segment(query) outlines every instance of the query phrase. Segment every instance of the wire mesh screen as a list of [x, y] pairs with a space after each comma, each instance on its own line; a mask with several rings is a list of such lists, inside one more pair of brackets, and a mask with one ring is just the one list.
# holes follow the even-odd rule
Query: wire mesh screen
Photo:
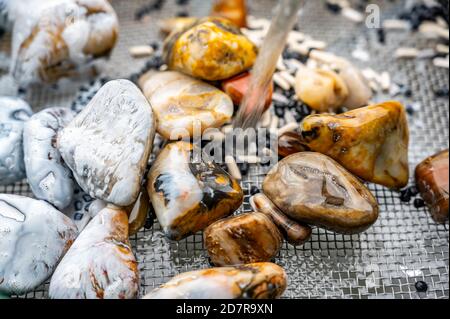
[[[315, 228], [311, 240], [301, 247], [295, 247], [285, 243], [274, 261], [287, 271], [289, 283], [283, 298], [449, 298], [449, 237], [448, 224], [438, 225], [431, 219], [427, 208], [416, 209], [412, 203], [401, 202], [399, 193], [370, 183], [369, 187], [376, 197], [380, 206], [380, 216], [376, 224], [360, 235], [341, 235]], [[349, 58], [356, 47], [363, 48], [370, 53], [370, 60], [359, 65], [372, 67], [376, 70], [389, 72], [395, 81], [402, 82], [411, 89], [410, 97], [395, 97], [405, 104], [413, 104], [421, 106], [409, 118], [411, 138], [410, 149], [410, 168], [412, 173], [417, 164], [426, 157], [448, 147], [449, 132], [449, 98], [436, 98], [435, 91], [439, 88], [448, 87], [449, 78], [447, 70], [435, 68], [430, 60], [395, 60], [394, 49], [401, 47], [429, 48], [430, 41], [409, 32], [388, 32], [385, 45], [379, 42], [375, 31], [347, 20], [326, 10], [323, 1], [308, 1], [299, 22], [300, 31], [328, 43], [328, 50]], [[203, 239], [200, 233], [178, 242], [170, 241], [164, 237], [157, 222], [151, 230], [144, 230], [131, 238], [141, 275], [141, 296], [181, 272], [210, 267], [207, 254], [203, 246]], [[186, 13], [198, 16], [208, 15], [210, 5], [202, 0], [192, 0], [183, 5], [175, 0], [164, 1], [161, 9], [150, 13], [143, 21], [136, 21], [135, 16], [137, 10], [152, 1], [145, 0], [125, 1], [112, 0], [119, 17], [121, 26], [120, 40], [110, 60], [105, 66], [105, 75], [111, 78], [128, 77], [143, 67], [146, 61], [131, 59], [128, 52], [129, 46], [161, 42], [156, 23], [158, 19]], [[74, 84], [63, 87], [32, 88], [19, 93], [37, 110], [49, 106], [70, 106], [75, 99], [79, 86]], [[248, 201], [252, 185], [260, 187], [268, 168], [253, 165], [242, 181], [242, 187], [246, 196], [240, 212], [252, 210]], [[258, 0], [249, 2], [251, 15], [270, 18], [272, 9], [278, 1]], [[383, 18], [395, 17], [403, 8], [404, 1], [376, 1], [382, 9]], [[10, 193], [33, 196], [25, 180], [12, 186], [0, 187], [0, 193]], [[0, 79], [0, 94], [16, 95], [18, 90], [7, 76]], [[48, 283], [23, 298], [47, 298]], [[428, 292], [418, 293], [415, 284], [418, 280], [428, 283]], [[4, 35], [0, 43], [0, 49], [4, 52], [9, 49], [9, 37]], [[379, 95], [374, 98], [379, 101], [392, 98], [387, 95]]]

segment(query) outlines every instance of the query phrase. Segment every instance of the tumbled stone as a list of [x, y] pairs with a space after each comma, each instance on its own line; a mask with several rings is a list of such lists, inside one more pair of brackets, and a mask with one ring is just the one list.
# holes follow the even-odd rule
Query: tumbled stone
[[77, 115], [73, 121], [60, 132], [58, 139], [58, 148], [65, 162], [72, 171], [76, 180], [83, 190], [91, 196], [119, 206], [127, 206], [135, 202], [140, 190], [140, 184], [146, 168], [154, 137], [155, 125], [152, 109], [145, 97], [134, 84], [127, 80], [115, 80], [109, 82], [102, 87], [82, 112]]
[[340, 233], [349, 234], [362, 232], [372, 225], [378, 219], [378, 205], [374, 196], [360, 181], [332, 159], [320, 153], [302, 152], [287, 157], [270, 170], [263, 183], [263, 191], [272, 202], [284, 213], [294, 220], [308, 224], [326, 228]]
[[174, 140], [193, 136], [195, 132], [201, 133], [210, 128], [218, 128], [230, 120], [234, 110], [232, 101], [225, 93], [211, 85], [174, 71], [162, 72], [158, 72], [150, 71], [142, 76], [139, 82], [140, 86], [153, 108], [157, 122], [157, 132], [167, 139]]
[[148, 178], [147, 189], [158, 220], [164, 232], [170, 239], [179, 240], [202, 230], [215, 221], [231, 214], [240, 207], [243, 200], [243, 193], [239, 184], [215, 163], [193, 158], [194, 146], [187, 142], [175, 142], [165, 146], [151, 167]]
[[133, 254], [128, 237], [128, 220], [126, 210], [112, 207], [106, 207], [90, 222], [76, 240], [58, 266], [50, 282], [49, 294], [50, 298], [59, 299], [131, 299], [137, 297], [139, 286], [139, 277], [136, 260]]
[[358, 109], [338, 115], [324, 114], [307, 116], [300, 125], [301, 142], [307, 146], [310, 150], [328, 155], [345, 167], [349, 171], [362, 179], [392, 188], [401, 188], [407, 185], [409, 177], [408, 155], [409, 137], [409, 132], [405, 109], [399, 102], [391, 101]]
[[33, 290], [42, 284], [51, 276], [57, 265], [77, 236], [77, 229], [71, 220], [46, 202], [16, 195], [0, 194], [0, 292], [21, 295]]
[[21, 99], [9, 97], [0, 97], [0, 185], [8, 185], [19, 181], [25, 177], [25, 167], [23, 159], [23, 137], [22, 139], [24, 123], [32, 116], [32, 111], [29, 105]]
[[61, 157], [56, 145], [56, 141], [58, 132], [74, 119], [75, 113], [68, 108], [56, 107], [52, 107], [44, 110], [32, 116], [30, 120], [25, 123], [23, 137], [24, 159], [28, 182], [32, 191], [36, 198], [48, 201], [59, 209], [63, 209], [70, 205], [74, 191], [74, 184], [72, 174], [70, 170], [65, 164]]

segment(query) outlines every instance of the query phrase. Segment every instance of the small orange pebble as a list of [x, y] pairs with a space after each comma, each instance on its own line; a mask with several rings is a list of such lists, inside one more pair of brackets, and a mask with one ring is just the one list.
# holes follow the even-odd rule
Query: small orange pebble
[[[242, 101], [244, 96], [248, 89], [250, 80], [250, 72], [245, 72], [222, 82], [222, 88], [226, 94], [230, 96], [232, 100], [235, 105], [240, 105]], [[270, 89], [267, 93], [266, 101], [264, 109], [265, 112], [269, 108], [272, 102], [273, 86], [273, 82]]]
[[211, 12], [211, 16], [217, 16], [228, 19], [234, 24], [241, 28], [247, 27], [247, 15], [246, 0], [216, 0]]

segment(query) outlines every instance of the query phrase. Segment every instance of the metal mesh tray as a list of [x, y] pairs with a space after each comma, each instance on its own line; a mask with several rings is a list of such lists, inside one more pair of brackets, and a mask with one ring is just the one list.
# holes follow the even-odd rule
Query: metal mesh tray
[[[440, 226], [432, 221], [426, 208], [417, 209], [410, 203], [401, 203], [398, 193], [371, 183], [368, 188], [377, 196], [380, 207], [380, 216], [376, 224], [364, 233], [357, 235], [341, 235], [315, 228], [311, 240], [301, 247], [293, 247], [285, 242], [275, 262], [287, 270], [289, 284], [283, 298], [449, 298], [449, 236], [448, 223]], [[387, 33], [386, 44], [382, 45], [377, 40], [375, 31], [355, 24], [326, 10], [323, 1], [307, 1], [307, 6], [299, 23], [301, 31], [327, 43], [329, 51], [349, 57], [357, 45], [365, 48], [371, 54], [370, 62], [359, 65], [372, 67], [379, 71], [387, 70], [395, 80], [403, 82], [411, 88], [412, 94], [410, 98], [399, 97], [404, 104], [419, 103], [421, 109], [409, 118], [411, 136], [410, 153], [410, 171], [424, 158], [448, 147], [449, 131], [449, 98], [436, 98], [434, 93], [437, 88], [448, 87], [449, 77], [447, 70], [435, 68], [429, 60], [396, 60], [393, 54], [396, 48], [403, 46], [422, 48], [429, 47], [430, 43], [417, 35], [404, 32]], [[179, 242], [171, 242], [164, 237], [157, 222], [152, 229], [141, 231], [131, 239], [141, 274], [141, 296], [181, 272], [210, 267], [207, 254], [203, 247], [203, 239], [200, 233]], [[120, 40], [110, 60], [105, 67], [105, 75], [111, 78], [126, 78], [143, 67], [145, 60], [131, 60], [127, 49], [132, 45], [147, 44], [160, 39], [155, 23], [158, 19], [186, 12], [192, 15], [203, 16], [209, 12], [210, 4], [202, 0], [192, 0], [185, 6], [176, 5], [177, 0], [166, 0], [161, 10], [152, 12], [144, 22], [136, 21], [134, 17], [137, 9], [151, 1], [147, 0], [122, 1], [112, 0], [119, 17], [121, 25]], [[21, 93], [36, 111], [49, 106], [70, 106], [77, 94], [78, 86], [73, 85], [63, 89], [47, 88], [33, 88]], [[246, 195], [244, 204], [240, 211], [249, 211], [248, 197], [252, 185], [260, 187], [267, 168], [254, 165], [243, 180], [242, 186]], [[260, 0], [249, 1], [251, 15], [270, 18], [271, 12], [277, 1]], [[404, 1], [376, 1], [382, 9], [383, 18], [395, 17], [403, 7]], [[0, 193], [10, 193], [33, 196], [25, 180], [12, 186], [0, 187]], [[17, 95], [17, 89], [9, 78], [0, 76], [0, 95]], [[33, 298], [47, 298], [48, 282], [35, 291], [20, 297]], [[415, 283], [420, 280], [426, 282], [429, 288], [426, 293], [417, 293]], [[0, 41], [0, 52], [9, 50], [9, 38], [5, 35]], [[389, 99], [389, 96], [378, 95], [375, 100]]]

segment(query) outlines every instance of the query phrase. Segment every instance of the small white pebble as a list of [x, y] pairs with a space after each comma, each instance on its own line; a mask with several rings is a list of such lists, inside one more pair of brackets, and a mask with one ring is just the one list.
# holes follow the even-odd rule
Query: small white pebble
[[361, 49], [358, 48], [352, 52], [352, 55], [354, 58], [364, 62], [366, 62], [370, 61], [370, 55], [368, 51]]
[[288, 82], [291, 87], [294, 87], [296, 82], [294, 77], [289, 73], [285, 71], [281, 72], [279, 72], [280, 76], [285, 80]]
[[448, 22], [447, 24], [446, 20], [439, 16], [439, 17], [436, 18], [436, 20], [437, 24], [443, 28], [444, 28], [448, 29], [449, 27]]
[[164, 71], [168, 70], [168, 65], [164, 64], [160, 66], [162, 67], [159, 68], [160, 71]]
[[297, 122], [294, 115], [293, 114], [289, 109], [286, 109], [285, 112], [284, 118], [286, 122], [286, 123], [290, 124], [288, 123], [297, 123]]
[[242, 180], [242, 175], [240, 170], [233, 156], [228, 155], [226, 156], [225, 157], [225, 162], [228, 168], [228, 170], [231, 176], [237, 180]]
[[348, 7], [347, 8], [343, 8], [343, 9], [341, 13], [344, 17], [354, 22], [359, 23], [363, 22], [364, 20], [364, 15], [360, 12], [352, 8]]
[[383, 27], [388, 30], [406, 30], [410, 29], [410, 25], [408, 21], [397, 19], [388, 19], [384, 21], [383, 22]]
[[299, 68], [304, 67], [304, 64], [297, 60], [293, 59], [289, 59], [285, 60], [285, 62], [288, 66], [289, 67], [289, 71], [292, 71], [292, 73], [295, 73]]
[[363, 75], [368, 81], [373, 80], [379, 81], [380, 78], [381, 80], [381, 75], [371, 68], [366, 68], [362, 70], [362, 73]]
[[272, 96], [272, 100], [283, 104], [287, 104], [289, 103], [289, 99], [287, 98], [283, 95], [276, 92], [274, 92]]
[[444, 28], [442, 27], [438, 24], [434, 22], [429, 21], [425, 21], [427, 22], [422, 23], [419, 28], [419, 32], [423, 34], [428, 37], [434, 38], [438, 38], [440, 37], [448, 40], [449, 38], [449, 32], [448, 28]]
[[284, 90], [286, 91], [290, 90], [291, 86], [279, 73], [275, 73], [273, 77], [274, 82], [280, 87]]
[[287, 71], [287, 68], [283, 60], [282, 56], [280, 56], [277, 62], [276, 67], [278, 71]]
[[275, 115], [273, 115], [271, 119], [271, 124], [270, 122], [269, 130], [272, 132], [276, 132], [278, 128], [279, 122], [279, 118]]
[[154, 49], [150, 46], [145, 45], [142, 45], [138, 46], [134, 46], [129, 48], [129, 52], [131, 56], [135, 58], [139, 58], [151, 56], [154, 52]]
[[289, 123], [284, 126], [277, 131], [278, 136], [280, 136], [285, 133], [295, 131], [300, 126], [296, 123]]
[[405, 48], [398, 48], [395, 53], [395, 57], [399, 59], [404, 58], [415, 58], [418, 56], [419, 52], [416, 48], [409, 48], [403, 47]]
[[386, 71], [381, 73], [380, 83], [382, 90], [386, 92], [389, 91], [389, 90], [391, 86], [391, 78], [390, 74]]
[[433, 62], [433, 63], [436, 67], [449, 69], [449, 56], [445, 57], [447, 58], [439, 58], [439, 57], [434, 59]]
[[442, 44], [438, 44], [436, 47], [436, 51], [441, 54], [449, 54], [449, 46]]

